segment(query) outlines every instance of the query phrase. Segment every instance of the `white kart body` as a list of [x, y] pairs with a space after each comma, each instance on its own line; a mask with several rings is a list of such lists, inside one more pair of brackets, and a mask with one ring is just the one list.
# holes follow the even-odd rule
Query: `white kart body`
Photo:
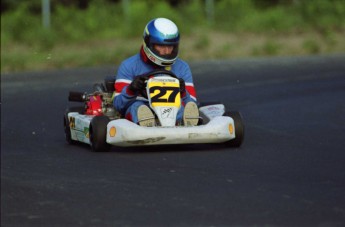
[[89, 132], [90, 124], [91, 120], [96, 116], [79, 114], [78, 112], [70, 112], [69, 114], [68, 112], [68, 117], [70, 124], [71, 135], [71, 139], [77, 141], [85, 143], [90, 144], [90, 137]]
[[[143, 127], [125, 119], [119, 119], [110, 121], [107, 126], [107, 131], [106, 142], [115, 146], [137, 146], [152, 145], [175, 144], [215, 143], [221, 143], [235, 138], [236, 134], [233, 118], [226, 116], [222, 116], [224, 112], [224, 107], [221, 103], [216, 105], [211, 105], [199, 108], [200, 112], [207, 116], [210, 120], [207, 124], [196, 126], [182, 126], [166, 127], [162, 126], [152, 127]], [[70, 121], [74, 124], [71, 128], [71, 138], [74, 140], [89, 144], [90, 144], [89, 132], [90, 122], [94, 116], [83, 115], [76, 112], [72, 112], [67, 114]]]
[[[208, 143], [220, 143], [235, 138], [235, 134], [233, 130], [231, 134], [229, 128], [233, 128], [234, 124], [232, 118], [228, 117], [220, 116], [213, 119], [206, 125], [186, 127], [181, 126], [177, 127], [142, 127], [124, 119], [115, 120], [110, 122], [107, 127], [107, 143], [119, 146], [127, 146], [173, 144]], [[117, 131], [114, 135], [110, 132], [115, 130]]]

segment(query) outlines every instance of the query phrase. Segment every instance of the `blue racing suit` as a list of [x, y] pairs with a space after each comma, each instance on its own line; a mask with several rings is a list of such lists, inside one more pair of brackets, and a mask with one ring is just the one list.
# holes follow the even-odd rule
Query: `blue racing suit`
[[[139, 76], [159, 68], [149, 61], [141, 48], [141, 52], [123, 61], [118, 69], [117, 74], [115, 80], [115, 95], [113, 103], [116, 110], [123, 116], [127, 119], [133, 121], [134, 123], [138, 123], [137, 111], [140, 105], [145, 105], [149, 106], [148, 100], [140, 96], [135, 95], [132, 91], [128, 89], [128, 85], [132, 82], [135, 76]], [[160, 69], [165, 69], [173, 72], [177, 77], [182, 78], [185, 82], [186, 92], [183, 94], [181, 94], [182, 105], [177, 115], [177, 121], [181, 121], [182, 119], [184, 107], [185, 104], [191, 101], [196, 103], [196, 94], [193, 82], [191, 71], [189, 65], [184, 61], [178, 58], [173, 65]]]

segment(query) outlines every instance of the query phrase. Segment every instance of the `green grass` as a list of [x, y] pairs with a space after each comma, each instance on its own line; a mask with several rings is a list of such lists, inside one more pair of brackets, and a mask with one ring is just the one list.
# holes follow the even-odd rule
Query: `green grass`
[[215, 2], [214, 18], [210, 21], [205, 12], [204, 1], [192, 0], [187, 4], [181, 5], [177, 8], [173, 8], [164, 1], [139, 1], [131, 0], [128, 8], [124, 8], [121, 3], [113, 4], [103, 0], [91, 1], [87, 10], [82, 10], [55, 5], [52, 12], [50, 29], [43, 28], [40, 13], [31, 12], [29, 3], [21, 3], [13, 10], [1, 14], [1, 72], [9, 72], [31, 70], [37, 70], [110, 64], [118, 64], [125, 58], [137, 52], [142, 42], [141, 37], [145, 24], [154, 17], [167, 17], [176, 22], [182, 34], [181, 51], [181, 57], [191, 60], [215, 58], [230, 58], [240, 56], [249, 56], [303, 54], [316, 54], [338, 52], [345, 52], [343, 41], [345, 26], [345, 1], [339, 0], [327, 0], [281, 1], [286, 3], [270, 6], [263, 6], [252, 0], [220, 0]]

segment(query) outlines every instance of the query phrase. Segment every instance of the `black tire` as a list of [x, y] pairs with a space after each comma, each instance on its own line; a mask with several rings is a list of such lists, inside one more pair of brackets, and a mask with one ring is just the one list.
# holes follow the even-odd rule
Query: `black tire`
[[244, 126], [242, 117], [240, 113], [236, 111], [225, 112], [224, 116], [228, 116], [232, 118], [234, 121], [235, 129], [235, 133], [236, 137], [233, 139], [226, 142], [227, 145], [233, 147], [239, 147], [242, 145], [244, 138], [244, 134], [245, 128]]
[[68, 114], [65, 114], [64, 119], [64, 126], [65, 138], [68, 144], [72, 144], [76, 143], [72, 140], [71, 136], [70, 125], [67, 115]]
[[83, 107], [73, 107], [66, 109], [64, 116], [64, 126], [65, 138], [68, 144], [75, 144], [77, 141], [72, 140], [71, 136], [70, 123], [68, 117], [68, 113], [73, 112], [77, 112], [81, 114], [83, 114], [85, 112], [85, 108]]
[[92, 150], [96, 152], [102, 152], [109, 151], [111, 146], [106, 142], [107, 129], [107, 125], [110, 121], [108, 117], [106, 116], [96, 116], [91, 120], [89, 132], [90, 134], [90, 141]]

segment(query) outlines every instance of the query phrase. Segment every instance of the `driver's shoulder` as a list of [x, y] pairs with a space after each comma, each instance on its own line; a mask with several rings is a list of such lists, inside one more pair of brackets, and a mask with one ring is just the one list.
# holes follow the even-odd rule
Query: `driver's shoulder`
[[122, 61], [121, 66], [126, 67], [134, 67], [132, 66], [136, 65], [141, 62], [141, 60], [139, 54], [136, 54]]
[[175, 65], [181, 67], [188, 67], [189, 69], [189, 64], [185, 61], [179, 58], [177, 58], [174, 64]]
[[175, 62], [174, 66], [173, 64], [173, 69], [174, 73], [181, 77], [183, 77], [183, 79], [186, 79], [186, 77], [191, 77], [191, 70], [189, 64], [185, 61], [178, 58]]
[[134, 55], [124, 60], [121, 64], [119, 68], [119, 71], [126, 75], [131, 77], [145, 73], [147, 71], [147, 67], [145, 63], [142, 62], [139, 55]]

